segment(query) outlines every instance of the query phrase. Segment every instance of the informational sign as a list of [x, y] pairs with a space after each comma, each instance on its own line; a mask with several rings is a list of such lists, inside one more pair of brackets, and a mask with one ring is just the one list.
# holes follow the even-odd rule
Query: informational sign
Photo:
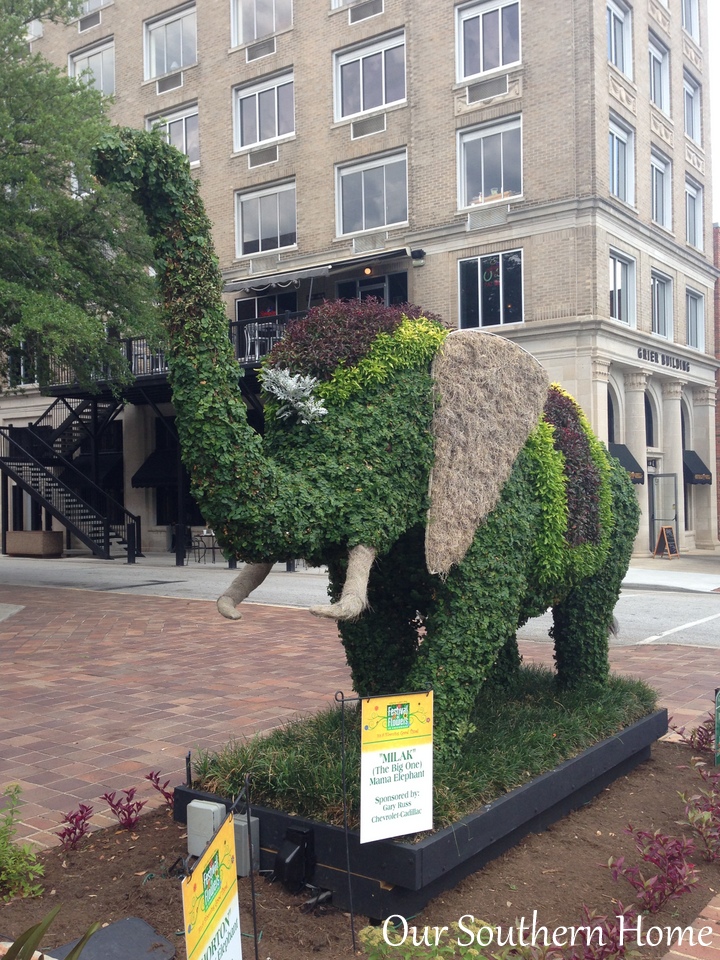
[[658, 556], [658, 552], [662, 558], [667, 552], [669, 559], [680, 556], [674, 534], [674, 530], [672, 526], [661, 526], [653, 556]]
[[242, 960], [234, 825], [232, 816], [228, 816], [188, 877], [184, 878], [182, 888], [186, 948], [188, 960]]
[[360, 843], [364, 843], [432, 829], [433, 821], [433, 692], [424, 692], [362, 699]]

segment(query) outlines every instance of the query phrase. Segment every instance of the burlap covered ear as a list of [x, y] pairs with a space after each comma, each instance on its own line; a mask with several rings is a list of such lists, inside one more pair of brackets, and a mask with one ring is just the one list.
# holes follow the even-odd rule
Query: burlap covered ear
[[430, 480], [430, 502], [426, 534], [426, 561], [429, 572], [444, 576], [464, 558], [479, 524], [495, 507], [517, 457], [540, 418], [547, 394], [549, 379], [541, 364], [521, 347], [496, 335], [475, 330], [460, 330], [452, 333], [446, 340], [432, 367], [437, 403], [433, 424], [435, 458]]

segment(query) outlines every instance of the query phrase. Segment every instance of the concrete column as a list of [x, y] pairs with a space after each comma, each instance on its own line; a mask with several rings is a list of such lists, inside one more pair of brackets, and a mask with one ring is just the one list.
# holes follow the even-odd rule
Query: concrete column
[[716, 549], [718, 545], [718, 524], [716, 491], [718, 482], [717, 472], [713, 469], [715, 465], [716, 407], [716, 391], [714, 387], [693, 389], [694, 423], [693, 447], [713, 474], [713, 485], [696, 485], [694, 489], [695, 531], [697, 547], [703, 549]]
[[646, 473], [646, 486], [636, 485], [636, 491], [641, 512], [638, 532], [634, 547], [634, 553], [647, 555], [649, 551], [649, 518], [646, 433], [645, 418], [645, 391], [648, 377], [645, 372], [636, 371], [624, 374], [625, 403], [625, 444], [634, 457]]
[[610, 362], [605, 360], [595, 359], [592, 365], [592, 410], [594, 422], [593, 426], [596, 434], [604, 443], [608, 443], [608, 389]]
[[683, 483], [682, 430], [682, 422], [681, 403], [683, 384], [677, 381], [663, 381], [662, 386], [663, 408], [663, 433], [661, 446], [663, 451], [663, 459], [662, 474], [675, 474], [677, 487], [676, 492], [676, 514], [677, 518], [675, 534], [680, 550], [685, 546], [685, 529]]

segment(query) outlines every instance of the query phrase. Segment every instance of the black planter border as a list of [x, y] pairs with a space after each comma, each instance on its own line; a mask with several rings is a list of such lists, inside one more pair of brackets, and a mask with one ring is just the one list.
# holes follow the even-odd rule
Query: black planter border
[[[391, 840], [360, 844], [357, 832], [350, 833], [350, 858], [354, 910], [379, 920], [396, 913], [408, 916], [421, 910], [430, 899], [514, 846], [529, 833], [538, 832], [589, 801], [611, 783], [650, 757], [650, 745], [668, 731], [667, 710], [657, 711], [469, 815], [415, 844]], [[333, 891], [333, 902], [344, 910], [350, 908], [344, 833], [341, 828], [255, 806], [252, 813], [260, 819], [261, 869], [271, 869], [288, 827], [307, 827], [313, 831], [316, 863], [312, 881], [316, 886]], [[229, 808], [231, 801], [181, 785], [175, 788], [174, 813], [176, 821], [187, 822], [187, 804], [194, 799], [220, 800]]]

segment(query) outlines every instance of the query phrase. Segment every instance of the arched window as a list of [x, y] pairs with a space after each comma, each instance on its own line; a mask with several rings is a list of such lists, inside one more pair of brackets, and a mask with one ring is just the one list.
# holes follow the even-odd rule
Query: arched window
[[645, 397], [645, 412], [646, 434], [646, 443], [647, 447], [652, 448], [656, 446], [656, 435], [654, 414], [652, 404], [646, 392]]
[[619, 438], [616, 434], [616, 418], [617, 402], [616, 397], [612, 388], [608, 385], [607, 403], [608, 437], [608, 444], [619, 442]]

